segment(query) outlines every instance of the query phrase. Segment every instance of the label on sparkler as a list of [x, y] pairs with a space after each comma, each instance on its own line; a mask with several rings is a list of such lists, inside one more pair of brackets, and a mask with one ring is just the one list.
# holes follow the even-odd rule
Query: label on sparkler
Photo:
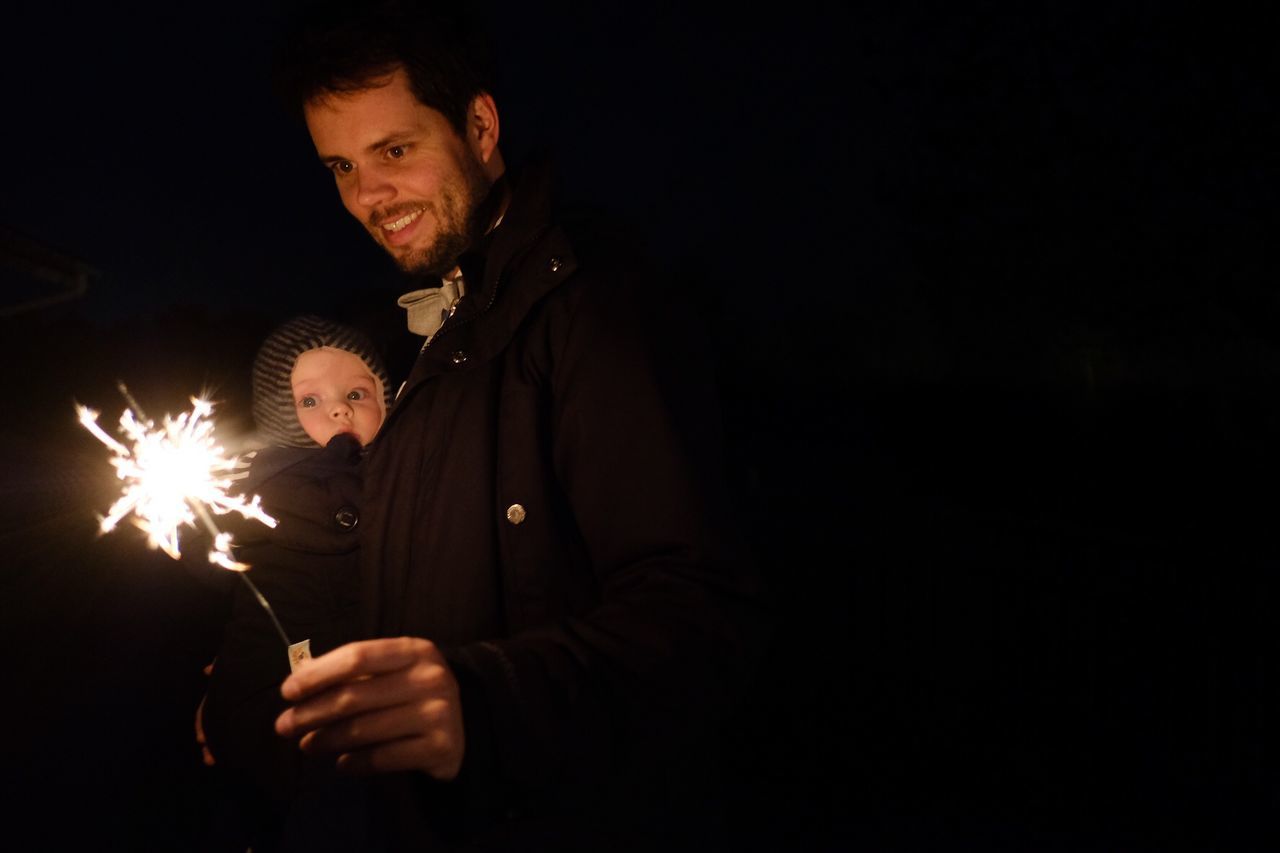
[[295, 672], [302, 663], [311, 659], [310, 647], [309, 646], [310, 641], [308, 639], [288, 645], [288, 654], [291, 672]]

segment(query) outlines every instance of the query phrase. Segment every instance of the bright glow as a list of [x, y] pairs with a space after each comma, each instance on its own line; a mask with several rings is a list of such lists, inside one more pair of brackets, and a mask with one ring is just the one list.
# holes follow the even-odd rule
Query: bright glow
[[193, 410], [171, 418], [167, 414], [158, 430], [151, 420], [138, 420], [133, 411], [127, 407], [119, 418], [119, 431], [132, 445], [128, 446], [110, 437], [97, 423], [98, 412], [77, 405], [80, 423], [112, 451], [111, 462], [123, 484], [123, 492], [101, 520], [100, 529], [109, 533], [126, 516], [147, 535], [148, 546], [159, 548], [176, 560], [180, 557], [179, 528], [195, 526], [198, 517], [214, 539], [209, 561], [230, 570], [244, 571], [249, 565], [235, 561], [231, 552], [231, 535], [217, 530], [209, 514], [222, 515], [233, 512], [275, 528], [276, 521], [261, 509], [259, 496], [228, 495], [238, 458], [228, 458], [213, 436], [212, 403], [192, 397]]

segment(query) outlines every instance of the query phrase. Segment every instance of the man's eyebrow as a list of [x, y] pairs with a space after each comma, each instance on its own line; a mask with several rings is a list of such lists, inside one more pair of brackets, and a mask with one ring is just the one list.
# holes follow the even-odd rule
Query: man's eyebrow
[[[375, 153], [387, 147], [400, 140], [404, 140], [412, 136], [415, 132], [407, 129], [390, 133], [369, 144], [364, 149], [365, 153]], [[319, 159], [323, 164], [328, 165], [349, 159], [339, 155], [332, 155], [320, 154]]]

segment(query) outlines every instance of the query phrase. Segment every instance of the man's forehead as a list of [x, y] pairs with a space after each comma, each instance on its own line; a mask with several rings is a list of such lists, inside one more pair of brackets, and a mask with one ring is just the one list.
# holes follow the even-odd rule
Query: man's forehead
[[385, 89], [392, 81], [391, 77], [371, 79], [367, 86], [339, 91], [324, 91], [313, 96], [304, 103], [304, 111], [341, 110], [353, 101], [375, 91]]
[[305, 112], [306, 123], [321, 159], [350, 155], [384, 146], [398, 137], [427, 132], [440, 132], [453, 129], [447, 119], [435, 109], [424, 105], [406, 88], [394, 82], [383, 87], [350, 93], [337, 93], [308, 103]]
[[310, 123], [313, 117], [322, 117], [328, 114], [349, 114], [358, 113], [371, 117], [381, 113], [408, 113], [419, 109], [431, 110], [418, 99], [412, 89], [408, 76], [401, 70], [396, 70], [388, 75], [370, 78], [365, 85], [347, 90], [322, 92], [309, 99], [304, 105], [304, 114]]

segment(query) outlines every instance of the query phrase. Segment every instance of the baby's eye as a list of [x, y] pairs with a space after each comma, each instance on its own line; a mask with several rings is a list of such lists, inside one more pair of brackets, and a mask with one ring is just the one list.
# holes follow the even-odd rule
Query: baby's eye
[[349, 392], [347, 395], [348, 400], [356, 401], [364, 399], [368, 395], [362, 390], [356, 389]]
[[302, 408], [314, 408], [317, 404], [315, 397], [309, 395], [302, 398], [298, 401], [298, 406]]

